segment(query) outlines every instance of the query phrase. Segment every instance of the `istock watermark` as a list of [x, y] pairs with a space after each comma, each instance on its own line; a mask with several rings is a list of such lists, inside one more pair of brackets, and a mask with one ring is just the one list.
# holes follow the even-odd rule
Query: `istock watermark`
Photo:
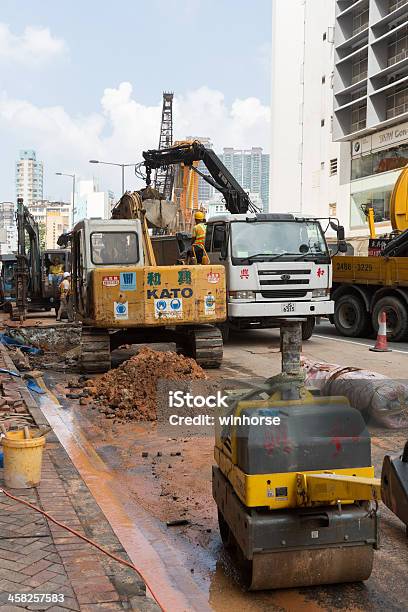
[[213, 409], [216, 408], [229, 408], [228, 399], [229, 399], [227, 395], [223, 395], [221, 391], [219, 391], [214, 395], [202, 396], [204, 395], [195, 395], [189, 392], [186, 393], [182, 391], [169, 391], [169, 408], [201, 408], [205, 407]]

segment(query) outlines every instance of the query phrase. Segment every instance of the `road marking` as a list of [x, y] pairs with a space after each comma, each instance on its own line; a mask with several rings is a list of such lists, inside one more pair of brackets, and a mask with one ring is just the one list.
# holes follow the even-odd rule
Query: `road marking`
[[[336, 342], [340, 342], [357, 345], [366, 347], [371, 348], [375, 345], [373, 344], [368, 344], [360, 342], [349, 340], [342, 339], [334, 336], [326, 336], [318, 334], [313, 334], [314, 337], [330, 340], [332, 340]], [[392, 348], [392, 352], [404, 354], [408, 354], [408, 351], [405, 351], [397, 349]]]

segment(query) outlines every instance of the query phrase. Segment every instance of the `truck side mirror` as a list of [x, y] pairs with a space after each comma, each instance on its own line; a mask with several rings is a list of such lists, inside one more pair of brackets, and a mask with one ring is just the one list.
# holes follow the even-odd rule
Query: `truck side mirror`
[[348, 248], [347, 244], [345, 240], [339, 240], [338, 245], [338, 252], [345, 253], [347, 252]]
[[226, 240], [222, 245], [220, 253], [220, 258], [224, 260], [227, 259], [228, 251], [228, 243]]
[[345, 241], [345, 233], [344, 226], [339, 225], [337, 228], [337, 240], [340, 242]]

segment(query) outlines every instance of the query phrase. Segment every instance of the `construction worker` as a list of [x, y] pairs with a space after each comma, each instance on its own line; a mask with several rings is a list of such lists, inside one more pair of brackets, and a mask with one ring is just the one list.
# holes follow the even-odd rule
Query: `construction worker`
[[60, 304], [56, 320], [59, 322], [64, 311], [67, 313], [68, 318], [68, 322], [73, 322], [74, 318], [72, 301], [71, 280], [71, 276], [69, 272], [64, 272], [63, 279], [59, 285], [60, 297]]
[[196, 259], [198, 264], [202, 263], [205, 250], [206, 226], [206, 221], [204, 213], [201, 211], [196, 211], [194, 216], [195, 220], [195, 224], [192, 231], [192, 240], [193, 238], [192, 247], [193, 253]]

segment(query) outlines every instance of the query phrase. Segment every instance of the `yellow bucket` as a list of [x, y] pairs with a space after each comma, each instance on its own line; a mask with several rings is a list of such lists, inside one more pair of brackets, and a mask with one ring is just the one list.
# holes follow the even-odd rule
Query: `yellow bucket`
[[[3, 437], [1, 441], [2, 442], [4, 458], [4, 480], [6, 488], [31, 488], [36, 486], [40, 483], [41, 477], [42, 455], [44, 446], [46, 440], [44, 436], [38, 438], [24, 439], [24, 430], [9, 431], [7, 437]], [[34, 433], [32, 429], [30, 433]]]

